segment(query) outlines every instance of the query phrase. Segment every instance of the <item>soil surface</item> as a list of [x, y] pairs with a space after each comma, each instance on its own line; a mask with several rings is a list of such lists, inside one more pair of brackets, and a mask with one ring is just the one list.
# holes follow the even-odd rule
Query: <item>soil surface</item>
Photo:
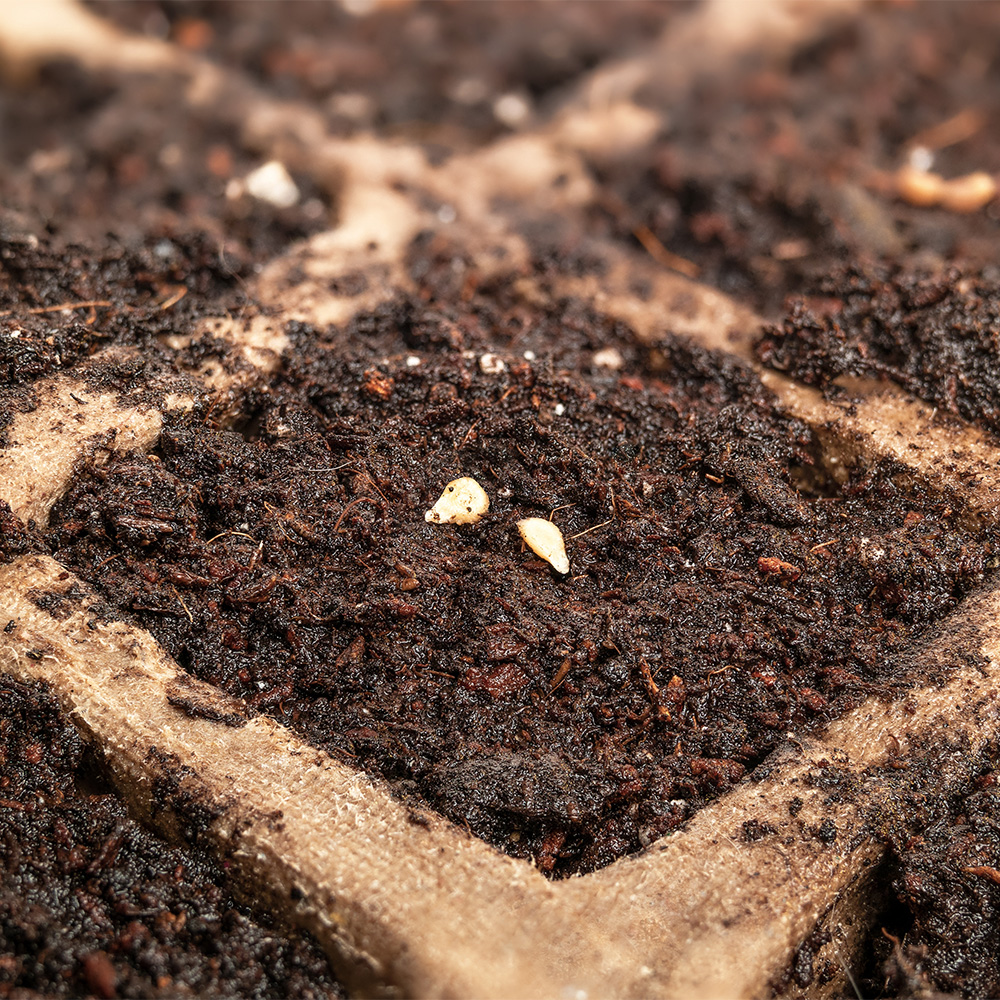
[[919, 995], [933, 989], [953, 995], [992, 996], [1000, 992], [1000, 964], [995, 933], [1000, 914], [1000, 754], [994, 743], [975, 755], [961, 745], [942, 746], [934, 767], [909, 772], [903, 768], [883, 777], [893, 794], [881, 819], [891, 847], [892, 888], [899, 906], [894, 920], [886, 931], [888, 987]]
[[821, 387], [830, 395], [845, 395], [836, 380], [845, 376], [893, 380], [946, 413], [960, 416], [996, 434], [1000, 431], [1000, 355], [996, 349], [1000, 324], [1000, 298], [997, 293], [997, 274], [968, 275], [954, 269], [934, 274], [879, 270], [848, 270], [829, 277], [815, 287], [815, 293], [795, 301], [781, 325], [770, 328], [756, 347], [761, 361], [801, 381]]
[[[863, 698], [908, 686], [905, 649], [995, 566], [992, 538], [959, 530], [940, 499], [901, 487], [889, 466], [836, 486], [818, 473], [811, 435], [779, 410], [749, 368], [664, 334], [653, 347], [577, 301], [524, 302], [504, 280], [481, 284], [460, 247], [422, 236], [409, 250], [417, 290], [339, 329], [288, 328], [294, 347], [233, 428], [201, 412], [169, 426], [157, 451], [82, 472], [44, 533], [0, 511], [0, 554], [49, 550], [152, 632], [183, 666], [496, 844], [555, 876], [590, 870], [651, 843], [751, 771], [788, 732], [814, 729]], [[638, 50], [685, 7], [648, 4], [467, 5], [390, 5], [362, 18], [329, 4], [90, 3], [102, 15], [215, 60], [237, 77], [228, 100], [191, 109], [169, 78], [126, 79], [57, 63], [0, 88], [0, 430], [32, 403], [31, 384], [115, 344], [135, 349], [139, 362], [105, 375], [131, 387], [168, 362], [160, 336], [188, 332], [201, 315], [240, 314], [254, 272], [290, 244], [335, 222], [337, 187], [291, 169], [301, 198], [280, 209], [231, 186], [262, 162], [243, 114], [258, 94], [309, 102], [333, 133], [407, 137], [441, 158], [546, 118], [595, 66]], [[780, 61], [763, 54], [677, 79], [652, 76], [640, 99], [671, 112], [654, 144], [635, 158], [596, 157], [590, 168], [607, 195], [585, 221], [591, 235], [681, 255], [701, 277], [773, 319], [757, 350], [763, 361], [834, 393], [841, 375], [888, 377], [945, 410], [997, 429], [995, 202], [972, 216], [914, 207], [896, 199], [892, 174], [922, 144], [945, 175], [998, 169], [996, 7], [885, 4]], [[228, 900], [225, 878], [195, 851], [169, 854], [93, 782], [91, 762], [41, 691], [0, 685], [1, 826], [0, 992], [321, 996], [335, 990], [310, 943], [256, 925]], [[947, 777], [899, 774], [876, 826], [890, 843], [898, 909], [887, 915], [884, 951], [874, 951], [866, 993], [947, 990], [969, 996], [998, 993], [995, 756], [992, 750]], [[491, 497], [490, 513], [476, 526], [430, 525], [423, 517], [450, 479], [474, 475]], [[523, 548], [514, 523], [524, 516], [552, 517], [566, 535], [571, 571], [565, 578]], [[549, 233], [531, 234], [534, 274], [600, 272], [601, 261]], [[945, 144], [931, 127], [956, 118], [966, 124]]]
[[646, 156], [619, 163], [605, 177], [616, 198], [614, 232], [626, 239], [642, 224], [667, 248], [699, 266], [700, 277], [777, 319], [785, 312], [785, 297], [811, 289], [839, 266], [908, 262], [940, 276], [952, 263], [996, 281], [996, 239], [1000, 204], [995, 200], [978, 213], [966, 214], [908, 204], [896, 195], [895, 173], [919, 149], [932, 169], [949, 178], [1000, 170], [1000, 149], [997, 145], [1000, 85], [995, 46], [999, 12], [990, 5], [963, 5], [961, 17], [949, 3], [878, 4], [780, 59], [758, 52], [688, 77], [683, 97], [668, 65], [639, 92], [650, 108], [670, 107], [668, 125]]
[[[867, 695], [910, 682], [894, 655], [983, 578], [993, 546], [954, 528], [944, 500], [899, 492], [887, 467], [836, 490], [815, 476], [807, 430], [780, 415], [751, 370], [671, 338], [643, 348], [627, 330], [568, 301], [544, 311], [492, 294], [460, 306], [427, 284], [423, 299], [399, 301], [340, 330], [290, 329], [296, 345], [241, 432], [183, 423], [168, 429], [151, 456], [124, 456], [78, 479], [54, 512], [47, 540], [54, 555], [150, 629], [185, 668], [292, 725], [314, 743], [379, 775], [505, 850], [558, 874], [586, 871], [653, 842], [752, 769], [790, 731], [827, 720]], [[473, 476], [492, 499], [488, 515], [477, 525], [430, 525], [423, 514], [457, 476]], [[571, 569], [565, 578], [524, 550], [514, 523], [525, 516], [550, 517], [566, 537]], [[621, 369], [601, 367], [599, 351], [616, 352]]]
[[[554, 109], [581, 78], [594, 68], [642, 46], [693, 5], [689, 1], [665, 6], [652, 0], [627, 0], [621, 3], [568, 0], [554, 7], [521, 0], [496, 4], [475, 4], [460, 10], [438, 3], [316, 5], [309, 0], [227, 0], [223, 2], [162, 2], [89, 0], [88, 7], [136, 33], [168, 40], [242, 73], [272, 96], [305, 101], [323, 113], [332, 134], [348, 135], [371, 129], [387, 135], [441, 145], [443, 155], [466, 145], [479, 145]], [[497, 103], [504, 96], [517, 98], [521, 116]]]

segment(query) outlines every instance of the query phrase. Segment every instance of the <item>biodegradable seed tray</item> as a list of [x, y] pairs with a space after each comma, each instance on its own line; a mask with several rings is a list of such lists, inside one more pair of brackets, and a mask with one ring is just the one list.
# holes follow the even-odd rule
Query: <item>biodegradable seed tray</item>
[[[710, 86], [685, 51], [699, 43], [736, 68], [763, 53], [776, 60], [857, 28], [857, 11], [764, 4], [745, 20], [723, 3], [672, 15], [660, 43], [612, 51], [556, 102], [530, 113], [510, 94], [494, 107], [500, 131], [446, 148], [369, 128], [337, 131], [303, 95], [283, 101], [239, 68], [195, 51], [211, 43], [208, 20], [175, 27], [172, 43], [127, 36], [82, 6], [47, 3], [72, 31], [46, 32], [22, 12], [0, 17], [0, 51], [24, 79], [53, 55], [76, 61], [76, 71], [175, 87], [183, 119], [241, 121], [234, 149], [278, 166], [239, 177], [219, 145], [208, 150], [243, 242], [238, 282], [209, 267], [190, 234], [155, 256], [126, 258], [142, 287], [127, 285], [108, 254], [89, 271], [66, 249], [8, 238], [6, 337], [15, 343], [3, 413], [0, 671], [19, 682], [45, 684], [132, 816], [164, 838], [213, 856], [248, 911], [311, 934], [350, 993], [407, 996], [840, 996], [864, 980], [893, 988], [878, 962], [891, 959], [906, 989], [930, 982], [885, 922], [901, 897], [899, 846], [921, 792], [959, 801], [991, 787], [1000, 660], [992, 535], [1000, 493], [1000, 450], [973, 408], [968, 422], [889, 383], [785, 365], [817, 388], [761, 363], [785, 358], [761, 315], [769, 296], [723, 293], [637, 219], [601, 174], [627, 179], [631, 163], [671, 165], [650, 155], [670, 116], [649, 94]], [[989, 840], [972, 838], [955, 870], [987, 895], [1000, 881]], [[114, 996], [120, 951], [87, 955], [79, 988]], [[40, 290], [17, 278], [75, 267], [74, 279]], [[984, 286], [954, 287], [966, 317], [983, 307]], [[957, 989], [990, 979], [975, 954]], [[717, 626], [691, 609], [721, 594]], [[623, 33], [651, 15], [636, 4], [620, 15]], [[816, 330], [798, 312], [787, 333]]]

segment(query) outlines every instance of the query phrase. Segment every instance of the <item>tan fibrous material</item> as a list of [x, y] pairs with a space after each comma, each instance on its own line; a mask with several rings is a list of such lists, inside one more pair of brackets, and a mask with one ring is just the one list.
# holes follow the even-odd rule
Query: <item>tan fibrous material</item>
[[102, 69], [113, 65], [124, 69], [147, 70], [168, 67], [176, 61], [175, 50], [164, 42], [120, 31], [73, 0], [34, 0], [19, 2], [4, 4], [0, 37], [0, 66], [4, 75], [19, 80], [29, 77], [45, 60], [72, 57], [87, 65]]
[[[940, 631], [940, 655], [958, 663], [985, 653], [988, 667], [958, 671], [947, 685], [888, 705], [869, 702], [834, 725], [824, 742], [788, 745], [769, 761], [770, 778], [741, 787], [697, 815], [686, 830], [596, 874], [551, 885], [530, 867], [502, 857], [435, 816], [408, 812], [379, 785], [320, 754], [268, 719], [239, 724], [241, 709], [179, 671], [146, 633], [117, 622], [85, 629], [87, 599], [67, 598], [70, 617], [58, 622], [32, 604], [27, 591], [66, 588], [76, 582], [51, 560], [24, 560], [0, 571], [0, 605], [17, 627], [0, 638], [0, 669], [48, 680], [87, 736], [106, 754], [132, 807], [175, 837], [184, 824], [150, 801], [151, 778], [172, 781], [212, 808], [210, 839], [236, 865], [251, 896], [313, 929], [361, 990], [414, 995], [637, 996], [764, 995], [820, 921], [828, 921], [836, 945], [845, 943], [838, 925], [853, 920], [859, 941], [872, 920], [866, 876], [881, 853], [864, 823], [871, 792], [863, 784], [853, 802], [829, 802], [808, 775], [831, 760], [861, 778], [896, 746], [919, 755], [935, 735], [967, 736], [973, 749], [996, 732], [1000, 601], [995, 593], [971, 601]], [[607, 267], [601, 275], [529, 277], [526, 224], [570, 221], [597, 196], [586, 162], [607, 121], [629, 123], [631, 149], [658, 131], [650, 111], [606, 92], [587, 107], [570, 106], [555, 122], [433, 167], [419, 148], [369, 138], [328, 139], [316, 114], [264, 100], [245, 126], [265, 156], [279, 156], [293, 131], [300, 160], [289, 165], [335, 187], [339, 224], [268, 266], [253, 288], [264, 310], [253, 319], [207, 321], [262, 374], [274, 369], [288, 318], [338, 324], [412, 286], [404, 255], [416, 233], [429, 227], [466, 248], [480, 275], [515, 274], [512, 288], [531, 304], [576, 295], [631, 325], [652, 349], [665, 328], [747, 358], [760, 321], [724, 294], [670, 272], [617, 244], [601, 245]], [[961, 501], [970, 516], [995, 520], [1000, 498], [999, 453], [976, 431], [957, 422], [944, 426], [928, 407], [895, 390], [863, 388], [859, 405], [834, 403], [774, 372], [761, 377], [787, 407], [817, 430], [830, 471], [893, 456], [919, 481]], [[141, 449], [156, 440], [160, 413], [136, 406], [134, 418], [110, 397], [94, 410], [102, 419], [47, 438], [70, 443], [53, 465], [14, 427], [22, 469], [40, 465], [38, 484], [22, 476], [19, 513], [44, 518], [79, 458], [99, 455], [109, 432], [121, 423]], [[49, 434], [64, 416], [76, 422], [71, 398], [58, 393], [36, 411], [40, 434]], [[193, 103], [217, 99], [222, 74], [202, 65], [184, 96]], [[357, 295], [330, 291], [336, 276], [363, 272], [368, 287]], [[748, 845], [739, 838], [743, 822], [777, 825], [777, 833]], [[208, 391], [232, 393], [232, 373], [219, 370], [201, 380]], [[828, 818], [837, 827], [837, 842], [825, 846], [806, 832]], [[435, 198], [454, 209], [445, 223], [425, 204]], [[199, 716], [199, 705], [236, 720], [227, 725]], [[786, 811], [791, 794], [805, 803], [795, 820]], [[0, 483], [10, 480], [9, 456], [0, 452]], [[963, 196], [970, 203], [988, 187], [979, 179]], [[98, 57], [114, 63], [116, 50], [104, 45]], [[652, 290], [648, 297], [634, 294], [640, 279]]]
[[193, 392], [167, 391], [158, 405], [145, 401], [138, 392], [134, 401], [121, 394], [92, 390], [86, 382], [72, 376], [60, 375], [37, 384], [34, 388], [38, 406], [29, 412], [17, 414], [8, 431], [8, 445], [0, 451], [0, 497], [22, 521], [46, 525], [52, 507], [64, 492], [77, 462], [85, 458], [97, 465], [105, 463], [113, 454], [135, 449], [144, 451], [155, 443], [161, 431], [164, 413], [170, 410], [186, 411], [193, 407], [195, 400]]

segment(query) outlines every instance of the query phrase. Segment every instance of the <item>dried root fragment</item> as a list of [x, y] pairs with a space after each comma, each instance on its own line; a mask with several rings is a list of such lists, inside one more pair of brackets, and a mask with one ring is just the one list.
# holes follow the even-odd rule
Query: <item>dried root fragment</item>
[[942, 198], [942, 206], [951, 211], [961, 213], [969, 213], [977, 211], [993, 200], [997, 193], [997, 183], [991, 175], [982, 171], [977, 171], [946, 182]]
[[943, 177], [937, 173], [908, 164], [899, 169], [896, 175], [896, 181], [897, 191], [900, 197], [909, 204], [919, 207], [930, 207], [938, 204], [942, 197], [945, 182]]
[[931, 207], [939, 205], [947, 210], [960, 213], [968, 213], [978, 211], [991, 201], [997, 194], [997, 184], [993, 177], [987, 173], [979, 171], [948, 180], [944, 179], [940, 174], [927, 170], [923, 170], [910, 164], [897, 171], [896, 183], [899, 196], [910, 204], [920, 207]]
[[533, 517], [518, 521], [517, 526], [523, 540], [538, 556], [550, 563], [558, 573], [568, 574], [570, 567], [561, 530], [552, 522], [543, 518]]
[[451, 482], [447, 485], [435, 505], [425, 513], [425, 520], [432, 523], [449, 523], [466, 524], [479, 522], [489, 509], [489, 497], [477, 481], [470, 477], [462, 477]]

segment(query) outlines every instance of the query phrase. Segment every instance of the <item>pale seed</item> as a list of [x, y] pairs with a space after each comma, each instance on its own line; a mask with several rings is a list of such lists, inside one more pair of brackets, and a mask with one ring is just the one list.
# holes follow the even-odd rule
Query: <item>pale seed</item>
[[447, 485], [435, 505], [425, 513], [425, 520], [432, 523], [455, 523], [459, 524], [476, 523], [486, 514], [489, 508], [489, 498], [477, 481], [470, 477], [462, 477], [451, 482]]
[[517, 526], [523, 540], [538, 556], [550, 563], [558, 573], [567, 574], [570, 568], [562, 533], [554, 523], [543, 518], [533, 517], [518, 521]]

